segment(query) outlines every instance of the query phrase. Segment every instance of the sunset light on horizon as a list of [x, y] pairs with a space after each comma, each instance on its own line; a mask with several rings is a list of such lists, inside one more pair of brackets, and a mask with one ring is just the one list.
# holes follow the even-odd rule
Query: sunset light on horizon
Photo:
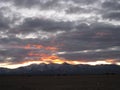
[[93, 66], [100, 65], [120, 65], [120, 13], [119, 9], [120, 1], [118, 0], [0, 0], [0, 68], [11, 68], [11, 69], [28, 66], [32, 64], [36, 64], [38, 65], [43, 63], [47, 65], [52, 64], [62, 64], [66, 63], [72, 65], [80, 65], [80, 64]]

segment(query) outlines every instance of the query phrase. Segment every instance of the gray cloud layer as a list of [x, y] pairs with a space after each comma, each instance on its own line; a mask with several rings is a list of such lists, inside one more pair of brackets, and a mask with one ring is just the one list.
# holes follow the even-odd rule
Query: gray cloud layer
[[[54, 46], [62, 44], [64, 45], [60, 46], [59, 47], [59, 51], [57, 52], [63, 52], [61, 51], [70, 52], [85, 50], [91, 50], [102, 49], [112, 47], [120, 46], [120, 41], [119, 43], [120, 37], [120, 1], [118, 0], [1, 0], [0, 3], [0, 62], [18, 62], [26, 60], [27, 54], [32, 50], [26, 50], [23, 48], [17, 48], [19, 47], [14, 48], [10, 47], [15, 45], [20, 47], [29, 44], [38, 44], [46, 46], [50, 46], [48, 45]], [[116, 50], [112, 51], [102, 52], [90, 53], [92, 52], [85, 53], [79, 53], [66, 55], [59, 55], [62, 57], [72, 60], [84, 59], [89, 61], [93, 61], [101, 59], [103, 59], [101, 60], [113, 58], [111, 59], [117, 59], [119, 62], [120, 56], [120, 51]], [[8, 58], [13, 58], [9, 61]]]

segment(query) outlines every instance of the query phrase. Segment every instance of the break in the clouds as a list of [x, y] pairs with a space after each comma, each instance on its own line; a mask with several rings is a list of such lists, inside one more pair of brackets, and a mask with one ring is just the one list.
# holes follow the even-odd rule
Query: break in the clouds
[[[41, 54], [53, 55], [54, 54], [58, 55], [60, 58], [70, 60], [78, 60], [91, 62], [92, 61], [113, 59], [115, 63], [116, 62], [120, 62], [120, 26], [120, 1], [118, 0], [0, 0], [0, 61], [1, 65], [5, 63], [15, 64], [16, 63], [20, 63], [24, 62], [28, 60], [41, 60], [42, 56]], [[49, 47], [52, 47], [52, 49], [45, 49]], [[57, 50], [53, 50], [53, 47], [57, 48]], [[41, 48], [38, 45], [45, 46]], [[32, 52], [31, 56], [28, 54]], [[27, 46], [29, 46], [29, 50], [28, 48], [26, 49]]]

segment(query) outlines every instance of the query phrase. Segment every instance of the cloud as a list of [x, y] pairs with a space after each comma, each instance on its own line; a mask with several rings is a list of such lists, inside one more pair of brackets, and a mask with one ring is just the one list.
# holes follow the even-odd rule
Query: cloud
[[50, 32], [54, 31], [63, 30], [70, 30], [74, 28], [74, 23], [72, 22], [61, 22], [50, 20], [41, 19], [37, 18], [27, 18], [27, 20], [26, 18], [21, 26], [21, 28], [26, 29], [27, 27], [28, 30], [32, 29], [33, 30], [37, 29]]
[[32, 51], [36, 53], [42, 53], [46, 52], [50, 53], [51, 52], [45, 50], [41, 51], [35, 50], [37, 49], [31, 50], [27, 50], [23, 48], [19, 48], [29, 44], [34, 45], [34, 44], [46, 46], [53, 46], [59, 48], [56, 52], [71, 53], [69, 54], [64, 54], [58, 55], [62, 58], [65, 58], [71, 60], [81, 60], [95, 61], [100, 59], [103, 60], [112, 58], [113, 59], [117, 59], [119, 62], [119, 48], [112, 50], [113, 49], [109, 50], [107, 49], [114, 47], [119, 47], [120, 45], [120, 41], [119, 43], [120, 37], [120, 15], [119, 10], [120, 4], [119, 0], [65, 0], [1, 0], [0, 3], [0, 62], [8, 62], [8, 61], [12, 63], [22, 62], [28, 59], [38, 59], [38, 57], [29, 57], [28, 54]]
[[110, 12], [108, 13], [104, 15], [103, 14], [103, 18], [107, 18], [111, 20], [115, 20], [113, 19], [118, 20], [120, 20], [120, 12]]
[[102, 6], [104, 9], [103, 17], [104, 19], [115, 20], [113, 19], [118, 20], [119, 20], [120, 16], [119, 18], [119, 12], [120, 4], [119, 0], [113, 0], [115, 1], [109, 0], [108, 1], [104, 1], [104, 4], [103, 2]]
[[[72, 4], [71, 5], [77, 4], [80, 5], [78, 4], [87, 5], [92, 4], [98, 1], [96, 0], [59, 0], [61, 1], [57, 0], [43, 0], [45, 1], [39, 0], [29, 0], [31, 1], [27, 0], [19, 0], [21, 1], [17, 0], [14, 0], [14, 5], [18, 7], [27, 8], [32, 8], [36, 7], [40, 9], [46, 9], [44, 10], [49, 9], [63, 9], [63, 7], [67, 7], [64, 5], [68, 5]], [[55, 7], [57, 8], [54, 8]]]
[[111, 59], [118, 58], [119, 60], [119, 56], [118, 55], [120, 54], [118, 54], [120, 51], [120, 47], [118, 46], [114, 47], [112, 47], [101, 49], [88, 50], [74, 51], [64, 52], [66, 51], [62, 52], [58, 52], [55, 54], [59, 54], [57, 55], [62, 56], [66, 58], [67, 59], [72, 60], [76, 60], [76, 59], [85, 61], [88, 60], [96, 61], [97, 60], [103, 60], [111, 58]]
[[81, 28], [79, 27], [80, 28], [75, 31], [69, 32], [67, 32], [61, 35], [57, 38], [59, 40], [56, 40], [64, 44], [64, 46], [60, 49], [64, 50], [64, 49], [68, 51], [80, 50], [89, 49], [105, 48], [113, 46], [115, 46], [119, 45], [118, 39], [120, 39], [119, 35], [118, 34], [120, 33], [119, 30], [119, 26], [115, 26], [110, 24], [98, 23], [93, 23], [93, 24], [89, 26], [86, 28], [87, 27], [83, 28], [82, 27], [84, 26], [81, 26]]
[[9, 28], [9, 21], [7, 19], [6, 17], [5, 19], [2, 13], [3, 12], [0, 12], [0, 29], [5, 29]]
[[119, 0], [113, 0], [115, 1], [111, 0], [105, 0], [102, 5], [103, 7], [104, 8], [108, 10], [119, 10], [120, 6], [120, 4]]
[[84, 4], [88, 4], [86, 5], [91, 4], [92, 4], [98, 1], [99, 0], [70, 0], [76, 3]]

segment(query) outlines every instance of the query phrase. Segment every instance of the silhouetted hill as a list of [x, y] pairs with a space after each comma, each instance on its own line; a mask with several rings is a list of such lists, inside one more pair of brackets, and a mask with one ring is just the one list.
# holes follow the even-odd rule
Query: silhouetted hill
[[82, 74], [80, 75], [85, 74], [120, 74], [120, 66], [114, 65], [98, 65], [94, 66], [86, 65], [72, 65], [65, 63], [63, 64], [38, 64], [40, 65], [33, 64], [28, 66], [22, 67], [15, 69], [0, 68], [0, 75], [75, 75]]

